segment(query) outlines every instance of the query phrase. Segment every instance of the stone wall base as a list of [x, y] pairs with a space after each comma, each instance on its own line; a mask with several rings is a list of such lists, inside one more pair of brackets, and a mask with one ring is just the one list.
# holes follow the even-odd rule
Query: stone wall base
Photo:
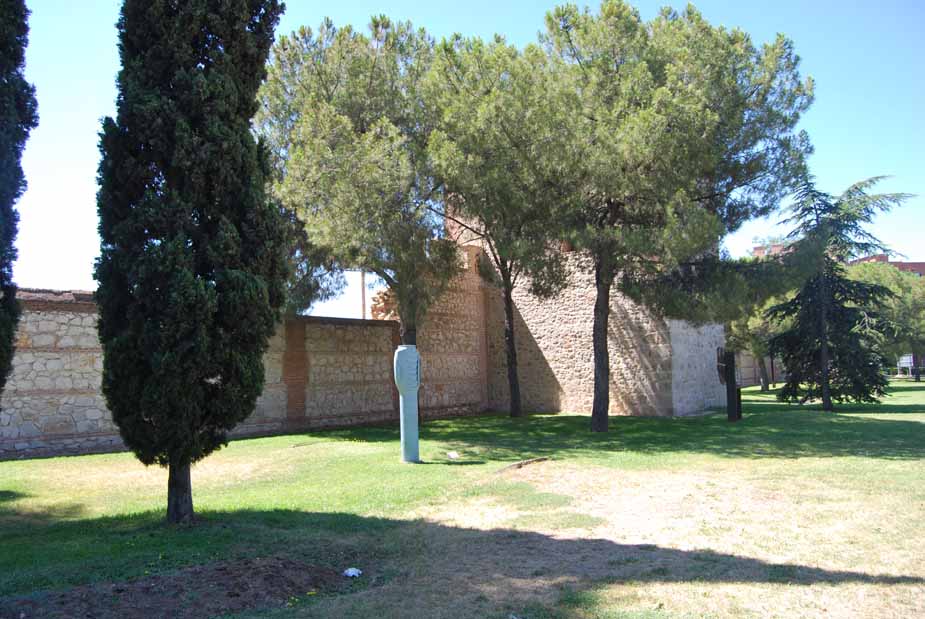
[[[117, 433], [99, 433], [95, 434], [76, 434], [0, 441], [0, 461], [122, 452], [129, 451]], [[325, 417], [316, 417], [295, 421], [281, 421], [242, 423], [231, 432], [231, 440], [291, 434], [316, 430], [369, 426], [397, 426], [399, 419], [394, 410], [387, 410]], [[484, 413], [478, 404], [451, 407], [422, 409], [426, 421], [459, 417], [477, 416]]]

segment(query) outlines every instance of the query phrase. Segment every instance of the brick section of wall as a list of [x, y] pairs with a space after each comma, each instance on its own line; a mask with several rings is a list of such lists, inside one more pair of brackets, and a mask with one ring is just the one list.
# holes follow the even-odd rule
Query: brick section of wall
[[286, 341], [285, 352], [283, 356], [282, 378], [286, 388], [287, 397], [286, 402], [286, 418], [289, 423], [299, 423], [305, 418], [306, 388], [308, 376], [308, 359], [305, 344], [306, 321], [290, 319], [286, 321], [284, 328]]

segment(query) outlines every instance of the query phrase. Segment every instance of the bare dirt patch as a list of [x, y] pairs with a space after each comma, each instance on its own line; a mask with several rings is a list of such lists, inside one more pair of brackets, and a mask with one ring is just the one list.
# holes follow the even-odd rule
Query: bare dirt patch
[[[798, 462], [752, 470], [722, 466], [692, 470], [621, 470], [599, 466], [552, 461], [508, 470], [483, 482], [489, 491], [453, 505], [436, 506], [421, 514], [428, 522], [452, 526], [453, 536], [439, 530], [431, 545], [441, 550], [428, 566], [428, 576], [487, 597], [493, 603], [554, 604], [563, 587], [599, 590], [602, 601], [633, 596], [640, 612], [658, 609], [681, 616], [834, 617], [925, 616], [925, 573], [916, 542], [901, 534], [902, 521], [894, 516], [903, 500], [885, 491], [874, 500], [860, 501], [856, 490], [827, 480], [794, 476]], [[530, 484], [538, 494], [568, 497], [569, 502], [544, 509], [517, 506], [502, 485], [495, 496], [490, 487], [499, 478], [515, 484]], [[574, 514], [587, 515], [588, 526], [561, 526], [575, 520]], [[880, 534], [871, 534], [871, 523], [878, 523]]]
[[46, 593], [25, 597], [0, 600], [0, 619], [70, 618], [93, 619], [196, 619], [257, 609], [281, 607], [294, 598], [339, 591], [346, 587], [346, 579], [339, 573], [330, 569], [306, 564], [284, 557], [268, 557], [219, 562], [180, 569], [171, 573], [154, 575], [126, 582], [93, 584], [60, 592]]

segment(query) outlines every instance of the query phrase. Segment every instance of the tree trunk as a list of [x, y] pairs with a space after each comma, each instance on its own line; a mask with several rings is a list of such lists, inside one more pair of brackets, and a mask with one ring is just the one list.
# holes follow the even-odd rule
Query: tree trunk
[[726, 351], [723, 358], [724, 373], [727, 401], [727, 420], [731, 422], [738, 421], [739, 417], [738, 413], [739, 409], [739, 403], [736, 374], [735, 353], [731, 351]]
[[766, 392], [770, 390], [770, 386], [768, 370], [764, 356], [755, 357], [758, 365], [761, 388], [761, 392]]
[[833, 411], [833, 407], [830, 389], [830, 353], [827, 334], [828, 328], [827, 312], [829, 300], [827, 297], [828, 292], [826, 284], [826, 275], [825, 270], [821, 276], [820, 283], [821, 288], [820, 295], [821, 301], [819, 311], [820, 323], [819, 327], [821, 344], [819, 357], [820, 361], [822, 407], [824, 411]]
[[514, 306], [512, 296], [513, 287], [509, 273], [502, 273], [502, 281], [504, 297], [505, 325], [505, 340], [507, 363], [507, 370], [510, 398], [510, 407], [509, 412], [511, 417], [523, 417], [518, 371], [518, 364], [515, 337]]
[[914, 378], [915, 382], [921, 382], [920, 361], [920, 356], [916, 353], [912, 353], [912, 362], [913, 366], [912, 371]]
[[820, 350], [821, 378], [822, 409], [825, 411], [833, 411], [833, 407], [830, 388], [830, 355], [828, 343], [825, 339], [823, 339]]
[[172, 524], [192, 524], [194, 517], [194, 512], [192, 498], [190, 466], [189, 462], [175, 464], [172, 461], [169, 465], [168, 490], [168, 498], [167, 521]]
[[594, 380], [591, 425], [592, 432], [608, 432], [609, 413], [610, 366], [608, 344], [608, 325], [610, 309], [610, 294], [613, 278], [611, 270], [602, 265], [600, 260], [595, 260], [595, 279], [596, 295], [593, 319], [593, 342]]
[[412, 345], [416, 346], [417, 341], [416, 336], [416, 326], [406, 327], [404, 320], [400, 324], [400, 337], [402, 345]]

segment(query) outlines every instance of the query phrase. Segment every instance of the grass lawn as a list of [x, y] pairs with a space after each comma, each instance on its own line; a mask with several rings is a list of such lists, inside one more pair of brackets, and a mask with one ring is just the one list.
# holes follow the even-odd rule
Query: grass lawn
[[[295, 560], [339, 572], [350, 565], [364, 569], [363, 576], [336, 589], [292, 595], [285, 605], [237, 613], [235, 617], [371, 617], [571, 619], [718, 617], [925, 617], [925, 384], [894, 383], [889, 398], [879, 405], [842, 405], [836, 414], [777, 403], [772, 395], [746, 389], [743, 421], [729, 425], [723, 415], [680, 419], [614, 418], [608, 435], [589, 434], [587, 417], [576, 415], [535, 416], [522, 420], [494, 417], [429, 422], [422, 430], [422, 465], [400, 464], [397, 430], [378, 428], [320, 432], [234, 442], [193, 468], [194, 501], [202, 522], [190, 529], [162, 525], [166, 496], [166, 471], [142, 466], [129, 453], [0, 463], [0, 617], [15, 601], [40, 616], [43, 603], [68, 590], [89, 585], [166, 577], [190, 567], [271, 557]], [[550, 460], [505, 470], [512, 462], [546, 456]]]

